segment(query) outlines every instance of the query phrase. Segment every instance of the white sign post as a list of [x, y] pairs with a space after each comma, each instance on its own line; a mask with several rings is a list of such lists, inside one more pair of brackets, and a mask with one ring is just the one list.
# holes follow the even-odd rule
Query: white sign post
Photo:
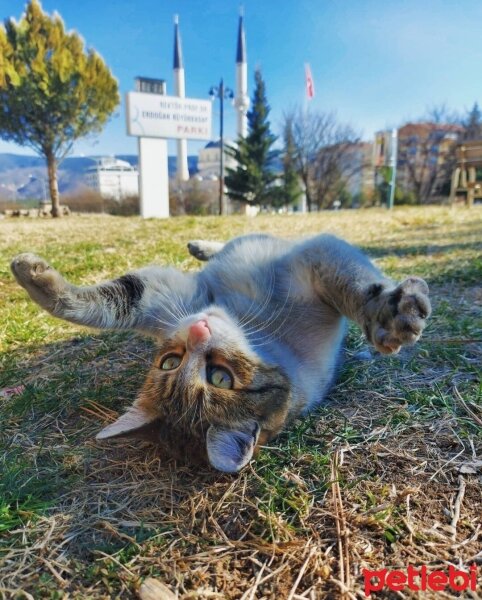
[[211, 101], [167, 96], [159, 94], [136, 92], [128, 92], [126, 98], [127, 134], [139, 137], [139, 158], [141, 214], [144, 218], [156, 217], [161, 218], [169, 218], [169, 201], [167, 139], [186, 139], [209, 140], [211, 136], [212, 105]]

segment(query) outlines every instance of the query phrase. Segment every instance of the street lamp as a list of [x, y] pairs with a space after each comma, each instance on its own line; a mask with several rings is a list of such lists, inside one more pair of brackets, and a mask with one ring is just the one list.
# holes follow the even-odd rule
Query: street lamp
[[224, 199], [224, 99], [234, 100], [234, 92], [229, 88], [224, 86], [223, 78], [222, 77], [218, 86], [212, 86], [209, 92], [212, 101], [219, 97], [220, 103], [220, 166], [219, 189], [219, 214], [221, 215], [225, 214]]

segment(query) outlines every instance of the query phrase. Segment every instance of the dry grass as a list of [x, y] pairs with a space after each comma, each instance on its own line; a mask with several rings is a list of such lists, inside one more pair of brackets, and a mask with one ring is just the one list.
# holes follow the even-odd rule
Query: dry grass
[[[450, 563], [460, 568], [482, 563], [481, 499], [482, 419], [480, 367], [482, 357], [481, 210], [432, 209], [327, 213], [310, 216], [242, 218], [185, 218], [162, 222], [106, 217], [76, 217], [57, 222], [0, 221], [0, 296], [3, 308], [0, 320], [0, 388], [24, 383], [25, 392], [2, 400], [0, 495], [0, 596], [22, 598], [135, 598], [143, 580], [154, 576], [182, 599], [307, 599], [364, 597], [362, 568], [406, 568], [408, 563], [447, 570]], [[296, 236], [330, 230], [365, 248], [397, 279], [411, 272], [425, 276], [430, 282], [435, 311], [422, 343], [392, 359], [354, 360], [365, 343], [356, 327], [350, 331], [347, 363], [328, 403], [261, 452], [259, 459], [236, 477], [176, 464], [159, 455], [155, 448], [137, 443], [95, 444], [94, 433], [132, 401], [151, 355], [150, 344], [133, 335], [93, 334], [42, 315], [13, 282], [8, 270], [8, 258], [24, 249], [41, 253], [77, 282], [92, 282], [156, 260], [189, 269], [195, 266], [183, 247], [192, 238], [221, 239], [253, 230]], [[379, 592], [376, 597], [456, 598], [448, 589], [437, 593]]]

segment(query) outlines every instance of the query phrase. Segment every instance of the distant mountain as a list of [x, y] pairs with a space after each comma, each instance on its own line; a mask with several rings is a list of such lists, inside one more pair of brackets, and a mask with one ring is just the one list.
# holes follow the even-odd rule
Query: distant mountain
[[[48, 197], [48, 186], [45, 163], [44, 159], [36, 156], [29, 156], [4, 153], [0, 153], [0, 199], [19, 200]], [[58, 176], [60, 194], [67, 194], [84, 186], [84, 175], [87, 169], [93, 166], [95, 160], [98, 156], [90, 157], [71, 157], [64, 160], [59, 167]], [[168, 170], [170, 178], [175, 175], [177, 160], [175, 156], [168, 156]], [[198, 157], [193, 155], [188, 157], [188, 167], [191, 175], [196, 174]], [[134, 166], [138, 165], [138, 155], [116, 155], [116, 158], [127, 161]]]

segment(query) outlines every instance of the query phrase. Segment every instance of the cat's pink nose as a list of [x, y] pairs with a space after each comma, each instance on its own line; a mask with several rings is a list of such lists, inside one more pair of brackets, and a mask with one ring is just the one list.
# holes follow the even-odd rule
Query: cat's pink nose
[[200, 320], [189, 327], [188, 334], [188, 343], [192, 348], [196, 347], [197, 345], [206, 341], [211, 337], [211, 333], [206, 321], [204, 320]]

